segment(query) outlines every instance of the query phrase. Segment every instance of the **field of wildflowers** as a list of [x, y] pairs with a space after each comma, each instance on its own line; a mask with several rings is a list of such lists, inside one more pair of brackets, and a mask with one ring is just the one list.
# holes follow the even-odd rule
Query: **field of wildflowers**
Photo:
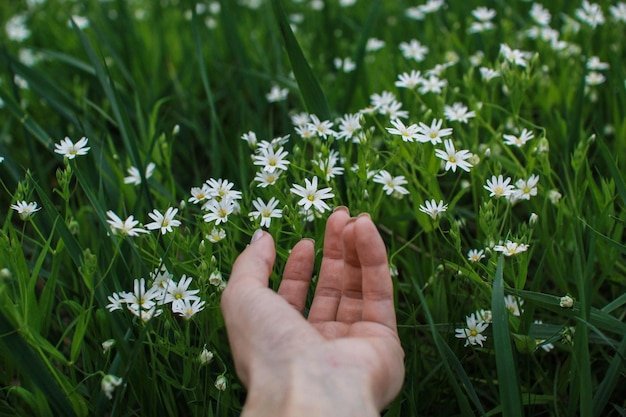
[[397, 316], [408, 369], [403, 390], [383, 415], [626, 416], [626, 233], [626, 2], [584, 1], [181, 0], [19, 0], [0, 4], [0, 416], [238, 416], [246, 395], [235, 374], [218, 303], [234, 260], [256, 229], [265, 228], [275, 237], [279, 257], [271, 283], [276, 285], [290, 248], [302, 237], [313, 237], [320, 253], [325, 220], [334, 206], [347, 205], [353, 214], [369, 211], [387, 244], [396, 294]]

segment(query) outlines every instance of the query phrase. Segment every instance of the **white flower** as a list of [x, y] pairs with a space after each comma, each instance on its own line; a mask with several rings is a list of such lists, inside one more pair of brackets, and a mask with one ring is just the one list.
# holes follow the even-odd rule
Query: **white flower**
[[604, 83], [606, 81], [606, 77], [601, 73], [596, 71], [592, 71], [585, 75], [585, 81], [586, 85], [593, 86], [599, 85]]
[[31, 33], [26, 24], [26, 15], [22, 14], [17, 14], [10, 18], [5, 25], [5, 30], [9, 39], [17, 42], [21, 42], [28, 38]]
[[436, 75], [432, 75], [428, 78], [422, 80], [422, 84], [418, 91], [421, 94], [433, 93], [440, 94], [443, 88], [447, 85], [447, 81], [439, 79]]
[[441, 201], [437, 202], [433, 199], [429, 201], [425, 200], [424, 205], [420, 205], [419, 210], [429, 215], [431, 218], [436, 219], [442, 213], [447, 212], [448, 205]]
[[409, 43], [405, 42], [400, 43], [399, 47], [401, 51], [403, 56], [408, 59], [412, 59], [418, 62], [423, 61], [429, 49], [425, 46], [421, 44], [418, 40], [412, 39]]
[[462, 123], [468, 123], [468, 118], [474, 118], [476, 115], [474, 111], [468, 111], [468, 107], [459, 102], [455, 102], [452, 106], [444, 105], [444, 117], [449, 121], [458, 121]]
[[110, 351], [115, 344], [115, 340], [113, 339], [108, 339], [101, 343], [102, 349], [103, 349], [103, 353]]
[[423, 79], [420, 71], [413, 70], [409, 73], [405, 72], [398, 76], [398, 81], [395, 82], [394, 86], [401, 88], [413, 89], [421, 83]]
[[16, 211], [19, 215], [22, 220], [26, 220], [33, 216], [35, 212], [41, 209], [36, 202], [17, 201], [16, 204], [11, 205], [10, 208]]
[[574, 299], [568, 295], [567, 295], [560, 298], [559, 303], [560, 307], [565, 308], [573, 308], [574, 304]]
[[201, 365], [206, 365], [210, 363], [213, 359], [214, 355], [211, 351], [206, 349], [206, 345], [201, 352], [198, 357], [198, 361], [199, 361]]
[[347, 141], [352, 140], [357, 133], [361, 128], [361, 121], [362, 115], [358, 113], [356, 114], [346, 114], [338, 120], [339, 124], [339, 132], [337, 132], [336, 137], [339, 139], [343, 139]]
[[409, 194], [409, 192], [406, 188], [402, 186], [408, 183], [404, 176], [399, 176], [393, 177], [387, 170], [381, 170], [373, 177], [373, 181], [383, 185], [383, 189], [387, 195], [400, 195], [398, 196]]
[[451, 168], [454, 173], [457, 167], [467, 172], [469, 172], [473, 165], [466, 160], [470, 159], [474, 155], [467, 150], [456, 151], [451, 139], [446, 139], [444, 142], [445, 150], [437, 149], [434, 151], [436, 156], [446, 161], [445, 170], [449, 171]]
[[455, 329], [455, 337], [459, 338], [466, 339], [465, 346], [479, 344], [477, 345], [483, 346], [483, 342], [487, 340], [486, 336], [482, 335], [489, 325], [487, 322], [477, 319], [474, 313], [470, 314], [472, 315], [466, 317], [466, 328], [459, 328]]
[[530, 200], [531, 196], [537, 196], [537, 185], [539, 180], [539, 176], [535, 175], [531, 175], [529, 179], [525, 181], [521, 179], [516, 182], [516, 188], [511, 195], [515, 200], [522, 199], [526, 200]]
[[581, 8], [577, 9], [575, 13], [576, 17], [584, 23], [595, 29], [599, 25], [603, 24], [605, 21], [600, 5], [596, 3], [591, 3], [587, 0], [583, 0]]
[[337, 133], [332, 130], [333, 123], [327, 120], [322, 121], [315, 115], [309, 115], [311, 121], [307, 126], [318, 136], [325, 139], [330, 135], [334, 135]]
[[228, 216], [234, 212], [236, 207], [236, 204], [234, 200], [229, 198], [219, 200], [211, 200], [206, 203], [202, 208], [204, 210], [209, 212], [203, 215], [204, 222], [210, 222], [215, 221], [215, 224], [226, 223], [228, 220]]
[[308, 210], [312, 207], [316, 209], [317, 211], [322, 213], [331, 208], [322, 200], [334, 197], [331, 187], [318, 189], [318, 179], [315, 175], [311, 181], [305, 178], [305, 185], [304, 187], [297, 184], [294, 184], [290, 190], [293, 193], [301, 197], [297, 204], [303, 207], [304, 210]]
[[502, 252], [506, 256], [510, 256], [518, 254], [527, 251], [529, 245], [511, 241], [510, 240], [506, 240], [503, 245], [498, 245], [494, 246], [493, 250], [497, 252]]
[[172, 303], [172, 308], [175, 313], [174, 307], [185, 300], [189, 300], [192, 301], [200, 298], [195, 294], [199, 293], [199, 290], [190, 290], [189, 286], [194, 278], [183, 275], [177, 284], [168, 286], [166, 294], [163, 303]]
[[492, 20], [496, 15], [496, 11], [492, 9], [490, 9], [486, 7], [479, 7], [473, 10], [472, 10], [471, 14], [478, 20], [482, 22], [484, 22]]
[[614, 19], [623, 23], [626, 23], [626, 3], [622, 2], [620, 2], [616, 4], [618, 5], [611, 6], [610, 5], [609, 10]]
[[90, 148], [86, 146], [89, 138], [83, 137], [78, 141], [74, 144], [69, 137], [65, 137], [61, 142], [55, 145], [55, 152], [64, 156], [69, 159], [74, 159], [78, 155], [86, 155]]
[[441, 128], [444, 119], [434, 119], [429, 126], [421, 122], [419, 124], [418, 131], [415, 137], [416, 140], [423, 143], [430, 142], [434, 145], [442, 142], [442, 139], [452, 134], [453, 130], [452, 128]]
[[134, 227], [140, 222], [134, 219], [132, 215], [126, 219], [122, 221], [113, 211], [109, 210], [106, 213], [109, 218], [106, 223], [109, 223], [111, 230], [113, 234], [119, 234], [123, 236], [128, 236], [132, 237], [137, 236], [141, 233], [148, 233], [148, 231], [143, 228], [139, 227]]
[[256, 173], [254, 181], [259, 182], [258, 186], [264, 188], [269, 186], [275, 184], [280, 175], [281, 171], [277, 171], [271, 172], [264, 170]]
[[230, 199], [234, 200], [241, 199], [242, 193], [239, 191], [233, 189], [234, 183], [230, 182], [225, 179], [215, 179], [212, 178], [206, 181], [206, 183], [209, 187], [210, 196], [219, 200], [222, 199]]
[[212, 243], [216, 243], [226, 238], [226, 231], [222, 228], [217, 228], [215, 227], [211, 229], [211, 232], [205, 237]]
[[550, 190], [547, 195], [548, 195], [548, 198], [551, 202], [554, 205], [558, 204], [558, 203], [562, 197], [562, 194], [557, 190]]
[[249, 212], [249, 217], [254, 218], [261, 218], [260, 226], [263, 227], [269, 228], [271, 223], [272, 218], [282, 218], [282, 210], [276, 208], [280, 202], [274, 197], [271, 198], [268, 203], [265, 203], [260, 197], [255, 200], [251, 201], [256, 210]]
[[196, 204], [208, 199], [212, 198], [212, 191], [208, 184], [204, 183], [201, 187], [192, 187], [190, 191], [191, 196], [188, 201]]
[[222, 375], [221, 375], [217, 377], [214, 384], [216, 388], [220, 391], [225, 391], [227, 387], [227, 382], [226, 378]]
[[211, 273], [209, 277], [209, 281], [210, 285], [212, 285], [218, 287], [223, 283], [223, 278], [221, 272], [218, 270], [216, 270]]
[[418, 130], [418, 126], [414, 124], [408, 125], [410, 126], [405, 126], [403, 122], [399, 119], [394, 119], [390, 121], [394, 128], [387, 127], [386, 129], [389, 133], [401, 136], [402, 140], [406, 142], [413, 142], [417, 135]]
[[200, 300], [199, 298], [193, 299], [189, 298], [185, 298], [176, 303], [172, 303], [172, 310], [175, 314], [179, 314], [181, 316], [185, 319], [188, 320], [196, 314], [204, 309], [205, 301]]
[[366, 45], [365, 50], [368, 52], [374, 52], [381, 49], [385, 46], [385, 42], [379, 39], [375, 38], [369, 38]]
[[325, 181], [329, 181], [337, 176], [342, 175], [345, 169], [337, 164], [341, 162], [338, 152], [332, 149], [329, 154], [326, 158], [322, 159], [315, 160], [311, 161], [316, 165], [317, 165], [322, 174]]
[[510, 185], [511, 180], [510, 176], [505, 179], [502, 175], [498, 175], [498, 177], [494, 176], [490, 179], [487, 180], [487, 184], [483, 187], [490, 192], [490, 197], [504, 197], [508, 196], [513, 193], [514, 189], [512, 185]]
[[121, 386], [123, 379], [114, 375], [108, 374], [103, 377], [101, 384], [101, 389], [105, 395], [108, 399], [112, 399], [112, 394], [117, 386]]
[[511, 49], [508, 45], [504, 43], [500, 45], [500, 54], [510, 63], [523, 67], [527, 67], [527, 60], [530, 54], [527, 52], [521, 51], [517, 49]]
[[500, 74], [498, 71], [485, 67], [481, 67], [480, 66], [479, 71], [483, 80], [487, 82], [491, 80], [500, 76]]
[[289, 91], [285, 88], [281, 88], [277, 85], [273, 85], [270, 90], [270, 92], [266, 94], [266, 97], [267, 101], [271, 103], [276, 102], [282, 101], [286, 99], [288, 95]]
[[[127, 169], [129, 176], [124, 178], [124, 183], [137, 185], [141, 184], [141, 174], [137, 167], [132, 166]], [[156, 166], [154, 163], [150, 162], [146, 167], [145, 176], [146, 179], [149, 179], [152, 175]]]
[[174, 217], [177, 213], [179, 209], [170, 207], [166, 210], [165, 214], [161, 214], [158, 210], [154, 209], [152, 213], [148, 213], [148, 216], [154, 221], [144, 226], [150, 230], [155, 230], [160, 229], [161, 233], [165, 234], [168, 232], [173, 232], [172, 228], [180, 226], [181, 222], [179, 220], [175, 220]]
[[248, 132], [243, 134], [242, 133], [241, 139], [247, 142], [249, 146], [253, 148], [256, 147], [257, 143], [257, 137], [255, 132], [251, 131]]
[[270, 146], [258, 148], [258, 154], [253, 156], [254, 163], [252, 164], [261, 166], [263, 170], [269, 173], [273, 173], [277, 170], [287, 170], [290, 162], [286, 160], [288, 153], [281, 147], [276, 151]]
[[536, 23], [541, 26], [547, 26], [550, 22], [551, 16], [550, 12], [539, 3], [533, 3], [530, 10], [529, 14]]
[[534, 134], [530, 131], [524, 128], [519, 136], [512, 135], [508, 134], [504, 134], [503, 137], [505, 141], [505, 144], [510, 146], [514, 145], [515, 146], [520, 147], [526, 144], [530, 140], [534, 138]]
[[515, 297], [511, 295], [507, 295], [506, 297], [505, 295], [505, 305], [508, 310], [514, 315], [516, 316], [520, 316], [522, 311], [521, 307], [524, 303], [524, 301]]
[[117, 310], [121, 310], [126, 302], [125, 297], [124, 298], [125, 293], [121, 293], [122, 295], [118, 293], [114, 292], [113, 294], [107, 297], [110, 303], [110, 304], [104, 307], [110, 312]]
[[477, 249], [472, 249], [468, 252], [467, 257], [470, 262], [477, 262], [479, 261], [485, 257], [483, 248], [479, 250]]

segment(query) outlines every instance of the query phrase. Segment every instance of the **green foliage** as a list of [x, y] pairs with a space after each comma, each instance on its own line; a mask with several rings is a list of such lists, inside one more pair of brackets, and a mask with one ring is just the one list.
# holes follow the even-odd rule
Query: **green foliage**
[[[606, 22], [594, 28], [580, 17], [580, 4], [562, 1], [542, 2], [552, 15], [547, 27], [533, 21], [530, 2], [484, 2], [496, 12], [491, 30], [473, 32], [477, 2], [451, 2], [433, 10], [402, 1], [329, 1], [48, 0], [2, 3], [0, 15], [0, 181], [0, 415], [153, 416], [240, 415], [246, 392], [237, 380], [220, 311], [220, 293], [236, 257], [261, 221], [250, 217], [254, 200], [276, 198], [283, 217], [272, 219], [268, 229], [277, 241], [278, 260], [270, 285], [276, 286], [290, 248], [302, 237], [314, 237], [320, 255], [326, 213], [314, 212], [306, 219], [291, 188], [315, 177], [334, 194], [329, 206], [348, 205], [352, 213], [370, 212], [387, 244], [394, 275], [399, 332], [406, 355], [407, 377], [401, 394], [383, 413], [388, 416], [447, 415], [524, 415], [581, 416], [624, 415], [626, 339], [626, 211], [626, 82], [623, 38], [624, 24], [614, 6], [599, 4]], [[145, 320], [125, 308], [111, 312], [115, 294], [130, 293], [143, 277], [147, 287], [168, 272], [177, 283], [186, 275], [205, 307], [187, 320], [166, 305]], [[387, 90], [407, 113], [405, 126], [442, 120], [456, 150], [471, 151], [471, 170], [446, 171], [434, 150], [445, 151], [443, 143], [408, 141], [388, 131], [395, 117], [373, 102]], [[221, 224], [203, 219], [208, 211], [192, 201], [189, 190], [210, 180], [228, 179], [241, 194], [240, 209]], [[284, 137], [289, 166], [269, 187], [259, 187], [252, 158], [260, 153], [258, 145], [240, 139], [249, 131], [260, 141]], [[147, 214], [176, 208], [181, 225], [164, 234], [156, 230], [130, 237], [110, 226], [110, 210], [123, 220], [132, 215], [141, 229], [153, 220]], [[306, 135], [292, 121], [303, 111], [317, 116], [338, 133], [350, 114], [359, 124], [353, 137]], [[484, 185], [494, 176], [511, 177], [511, 185], [538, 175], [536, 190], [514, 202], [504, 197], [490, 197]], [[414, 71], [446, 81], [440, 93], [396, 86], [399, 76]], [[69, 159], [54, 151], [64, 137], [76, 141], [87, 136], [89, 152]], [[422, 60], [404, 57], [399, 44], [415, 39], [428, 48]], [[468, 317], [488, 323], [480, 343], [469, 341]], [[460, 103], [476, 113], [465, 122], [445, 114], [451, 104]], [[535, 136], [519, 146], [507, 144], [503, 135], [519, 136], [524, 128]], [[432, 199], [448, 207], [433, 217], [419, 207]], [[397, 182], [389, 192], [372, 176], [384, 170]], [[9, 207], [20, 202], [37, 202], [39, 210], [29, 214]], [[274, 85], [287, 97], [270, 101], [266, 96]], [[480, 67], [496, 70], [500, 76], [486, 80]], [[345, 171], [330, 176], [329, 159]], [[505, 258], [496, 247], [510, 241], [521, 245], [504, 249]], [[469, 249], [483, 250], [473, 260], [468, 256]], [[596, 69], [593, 56], [609, 67]], [[135, 167], [135, 184], [126, 180]], [[385, 45], [374, 49], [373, 39]]]

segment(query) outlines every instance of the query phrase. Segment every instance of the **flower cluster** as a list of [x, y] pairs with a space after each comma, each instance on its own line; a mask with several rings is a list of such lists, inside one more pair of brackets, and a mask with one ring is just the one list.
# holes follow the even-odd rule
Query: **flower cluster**
[[163, 312], [162, 307], [169, 304], [172, 312], [188, 319], [204, 309], [205, 302], [198, 297], [199, 290], [189, 288], [193, 278], [182, 275], [178, 282], [174, 281], [173, 274], [169, 273], [166, 268], [163, 266], [150, 274], [151, 286], [146, 290], [146, 283], [144, 278], [134, 279], [134, 288], [132, 292], [115, 292], [107, 298], [110, 303], [106, 307], [109, 311], [122, 310], [124, 306], [134, 315], [146, 322], [152, 318], [158, 316]]

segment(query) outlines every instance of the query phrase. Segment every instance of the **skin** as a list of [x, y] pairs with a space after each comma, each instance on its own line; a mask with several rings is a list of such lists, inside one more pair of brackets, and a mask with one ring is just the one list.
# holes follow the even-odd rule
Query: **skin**
[[325, 234], [323, 256], [318, 282], [308, 318], [303, 315], [314, 263], [314, 241], [305, 238], [295, 245], [286, 264], [278, 294], [267, 287], [276, 254], [272, 237], [267, 232], [257, 231], [248, 247], [243, 251], [235, 262], [229, 282], [222, 296], [222, 309], [238, 376], [249, 391], [242, 416], [376, 416], [400, 391], [404, 377], [404, 353], [398, 338], [393, 298], [393, 290], [384, 243], [368, 214], [351, 219], [347, 208], [339, 207], [328, 219]]

